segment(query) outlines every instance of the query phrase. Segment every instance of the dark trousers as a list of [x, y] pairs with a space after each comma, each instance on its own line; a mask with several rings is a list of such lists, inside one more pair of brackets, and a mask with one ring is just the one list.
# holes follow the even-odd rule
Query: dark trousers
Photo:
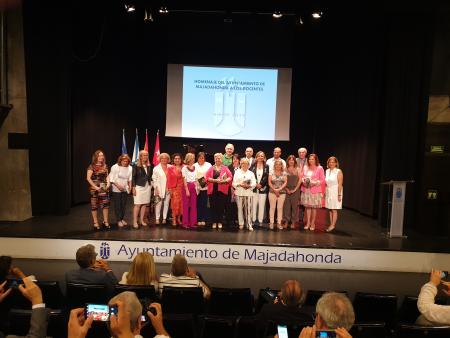
[[197, 197], [197, 217], [199, 222], [203, 222], [206, 221], [207, 217], [207, 190], [202, 190], [204, 191], [200, 191]]
[[120, 221], [124, 219], [125, 214], [125, 210], [128, 194], [125, 192], [112, 192], [112, 198], [114, 207], [114, 211], [116, 216], [116, 221]]
[[211, 210], [212, 208], [212, 223], [222, 223], [223, 221], [223, 216], [227, 197], [228, 196], [223, 193], [218, 191], [208, 196], [209, 197], [210, 203]]
[[237, 216], [237, 207], [236, 200], [232, 201], [232, 196], [230, 191], [227, 197], [226, 204], [225, 203], [226, 215], [226, 220], [228, 227], [232, 227], [236, 226]]

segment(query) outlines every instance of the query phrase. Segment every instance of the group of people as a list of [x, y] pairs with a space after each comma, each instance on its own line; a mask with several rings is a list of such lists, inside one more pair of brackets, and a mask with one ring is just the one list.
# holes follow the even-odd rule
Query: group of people
[[226, 144], [225, 153], [214, 153], [214, 164], [207, 162], [205, 153], [188, 153], [183, 157], [178, 152], [171, 156], [166, 153], [159, 154], [159, 164], [154, 167], [150, 166], [148, 152], [144, 150], [140, 151], [138, 160], [132, 166], [130, 157], [124, 154], [119, 157], [117, 163], [108, 171], [104, 151], [98, 150], [92, 155], [92, 161], [87, 170], [87, 180], [89, 185], [93, 223], [94, 229], [100, 229], [97, 213], [98, 208], [102, 209], [103, 217], [102, 227], [110, 228], [108, 217], [110, 189], [118, 226], [123, 227], [127, 225], [124, 219], [127, 197], [131, 192], [134, 202], [132, 227], [137, 228], [148, 225], [149, 204], [153, 201], [155, 210], [155, 224], [166, 224], [168, 220], [168, 212], [170, 207], [173, 227], [179, 225], [186, 230], [204, 226], [208, 220], [213, 229], [222, 229], [225, 217], [227, 225], [233, 225], [237, 221], [239, 229], [247, 229], [252, 232], [255, 224], [262, 226], [265, 219], [266, 201], [269, 200], [269, 229], [298, 229], [301, 222], [305, 230], [315, 231], [317, 210], [325, 206], [329, 211], [329, 225], [325, 231], [330, 232], [335, 229], [338, 216], [338, 210], [342, 208], [343, 190], [343, 174], [336, 157], [332, 156], [328, 158], [326, 171], [321, 167], [317, 154], [308, 154], [305, 147], [298, 148], [298, 157], [290, 154], [285, 160], [281, 158], [282, 150], [277, 146], [273, 151], [273, 157], [267, 159], [264, 151], [258, 151], [255, 156], [252, 147], [246, 148], [244, 157], [234, 153], [234, 145]]

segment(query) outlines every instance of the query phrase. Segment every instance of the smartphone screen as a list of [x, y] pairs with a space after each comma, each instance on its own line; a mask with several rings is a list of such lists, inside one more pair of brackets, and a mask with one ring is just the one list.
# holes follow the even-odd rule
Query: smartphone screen
[[288, 338], [288, 333], [287, 326], [283, 325], [278, 325], [277, 327], [278, 333], [278, 337], [281, 338]]
[[109, 317], [109, 306], [105, 304], [86, 304], [86, 308], [85, 311], [86, 319], [89, 315], [93, 314], [93, 317], [94, 321], [108, 321]]
[[318, 330], [320, 331], [316, 331], [316, 337], [319, 338], [335, 338], [336, 336], [336, 334], [334, 330]]

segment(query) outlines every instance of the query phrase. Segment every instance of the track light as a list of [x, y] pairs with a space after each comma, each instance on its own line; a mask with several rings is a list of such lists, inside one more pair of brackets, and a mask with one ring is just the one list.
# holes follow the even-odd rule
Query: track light
[[301, 16], [299, 16], [296, 21], [296, 24], [299, 25], [304, 25], [304, 22]]
[[282, 17], [283, 16], [281, 12], [280, 11], [276, 11], [272, 14], [273, 18], [274, 18], [278, 19]]
[[312, 18], [316, 19], [320, 19], [322, 17], [323, 13], [322, 11], [316, 11], [312, 12]]
[[144, 21], [147, 22], [153, 22], [154, 20], [152, 14], [151, 9], [146, 9], [145, 12]]
[[131, 4], [125, 4], [125, 8], [126, 12], [130, 13], [135, 11], [135, 6]]
[[164, 14], [168, 14], [169, 12], [166, 6], [161, 6], [159, 10], [159, 13]]

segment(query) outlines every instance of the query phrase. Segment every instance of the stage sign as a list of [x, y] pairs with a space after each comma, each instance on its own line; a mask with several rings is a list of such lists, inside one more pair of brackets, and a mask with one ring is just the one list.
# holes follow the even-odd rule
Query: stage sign
[[139, 252], [150, 252], [157, 263], [170, 263], [175, 254], [183, 254], [191, 264], [223, 265], [241, 266], [289, 268], [360, 270], [376, 271], [417, 272], [429, 272], [433, 267], [445, 270], [450, 270], [450, 254], [395, 251], [355, 250], [311, 248], [302, 248], [278, 246], [238, 245], [190, 243], [153, 242], [113, 241], [22, 238], [0, 238], [0, 244], [3, 255], [9, 255], [15, 258], [75, 260], [76, 250], [81, 246], [87, 244], [94, 244], [99, 257], [111, 261], [131, 261]]

